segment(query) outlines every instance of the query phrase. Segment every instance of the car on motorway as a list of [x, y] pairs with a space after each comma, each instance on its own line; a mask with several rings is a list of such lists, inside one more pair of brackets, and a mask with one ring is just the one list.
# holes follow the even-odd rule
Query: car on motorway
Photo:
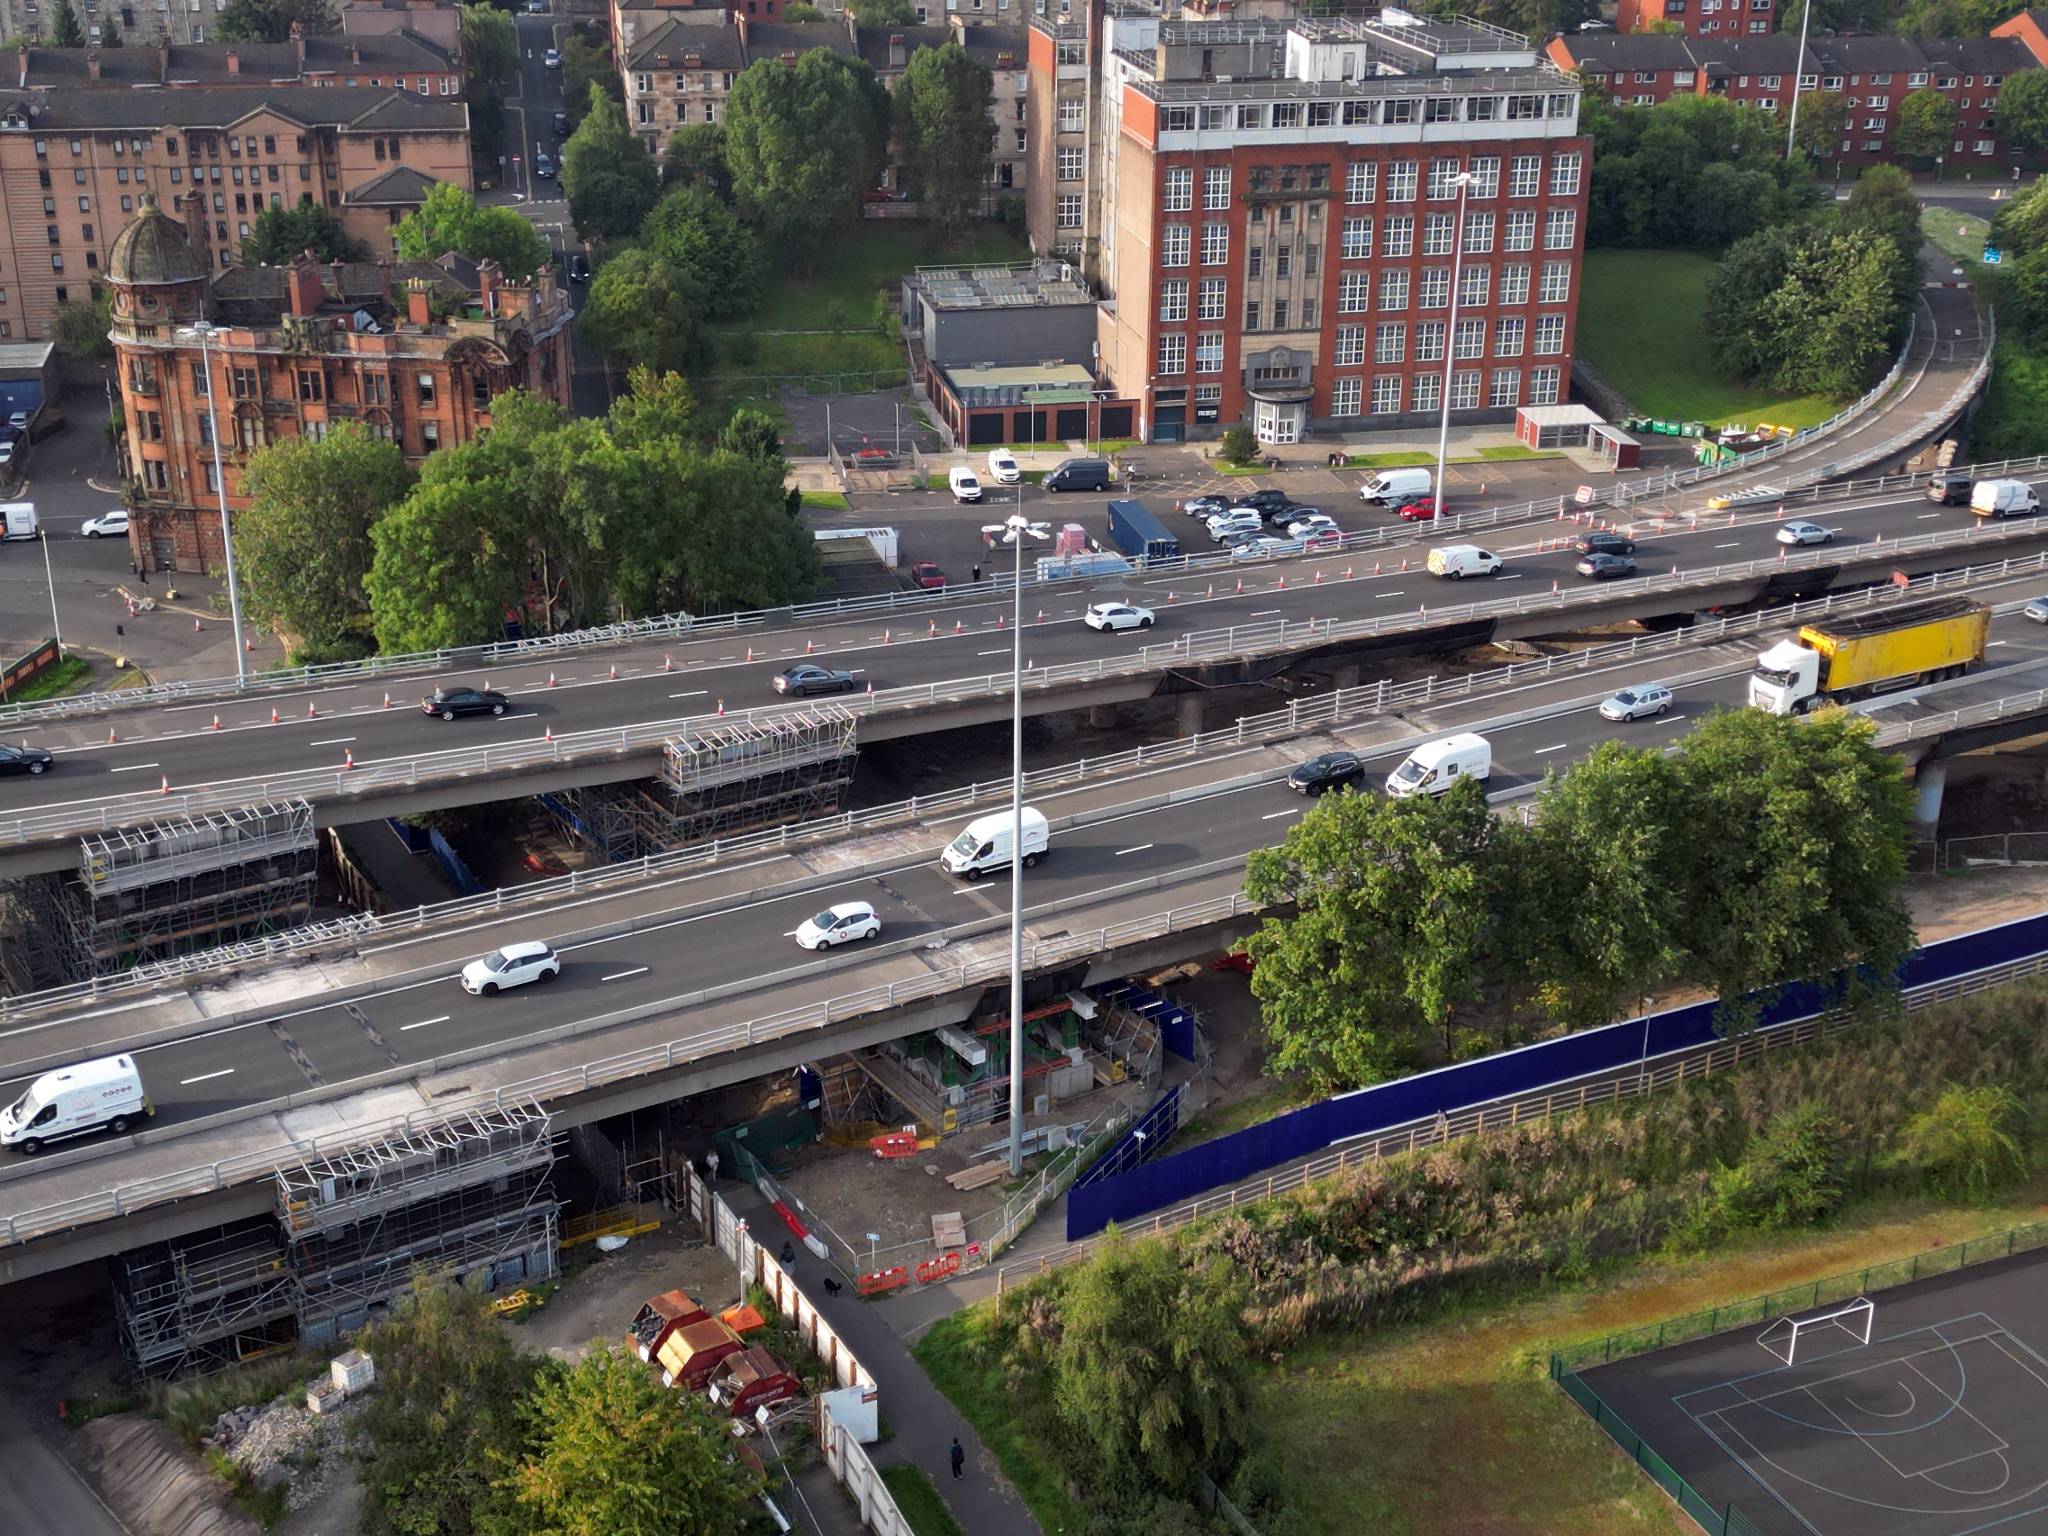
[[792, 666], [777, 674], [773, 681], [774, 691], [800, 697], [815, 694], [852, 691], [857, 685], [852, 672], [806, 662]]
[[129, 510], [117, 508], [84, 521], [80, 530], [84, 537], [94, 539], [110, 536], [126, 536], [129, 531]]
[[1636, 541], [1625, 536], [1609, 532], [1591, 532], [1575, 540], [1574, 547], [1581, 555], [1600, 553], [1620, 555], [1634, 555], [1637, 550]]
[[560, 972], [559, 958], [547, 943], [529, 941], [504, 946], [465, 966], [461, 973], [461, 985], [473, 995], [490, 995], [533, 982], [554, 979]]
[[2035, 623], [2048, 624], [2048, 595], [2029, 601], [2022, 610], [2022, 616]]
[[866, 902], [849, 902], [835, 905], [805, 920], [797, 929], [794, 936], [799, 945], [808, 950], [826, 949], [850, 941], [876, 937], [881, 929], [880, 920], [872, 905]]
[[1831, 543], [1834, 537], [1834, 530], [1808, 521], [1796, 520], [1782, 524], [1777, 531], [1775, 537], [1780, 544], [1790, 546], [1823, 545]]
[[941, 590], [948, 584], [943, 569], [932, 560], [914, 562], [910, 572], [911, 578], [916, 586], [925, 590]]
[[1186, 515], [1204, 519], [1230, 510], [1232, 503], [1225, 498], [1214, 495], [1202, 495], [1187, 499], [1181, 503], [1181, 509]]
[[1601, 703], [1597, 711], [1603, 719], [1622, 722], [1664, 714], [1672, 705], [1673, 695], [1669, 687], [1656, 683], [1634, 685], [1619, 690]]
[[571, 132], [571, 127], [567, 111], [557, 110], [551, 115], [551, 128], [557, 138], [567, 138]]
[[1288, 775], [1286, 781], [1289, 788], [1304, 795], [1315, 795], [1346, 786], [1357, 786], [1364, 781], [1364, 767], [1353, 753], [1340, 751], [1318, 755], [1296, 766]]
[[1628, 556], [1597, 551], [1580, 557], [1574, 568], [1578, 575], [1591, 579], [1600, 580], [1630, 576], [1636, 573], [1637, 565], [1634, 559]]
[[572, 283], [586, 283], [592, 273], [587, 256], [579, 252], [571, 255], [568, 262], [568, 276]]
[[469, 686], [438, 687], [429, 695], [421, 699], [422, 712], [449, 722], [458, 716], [484, 714], [503, 716], [509, 707], [507, 696], [501, 692]]
[[553, 160], [548, 154], [541, 152], [534, 156], [533, 171], [536, 177], [542, 179], [552, 179], [555, 174], [555, 164]]
[[1009, 449], [998, 447], [988, 453], [986, 461], [990, 478], [998, 484], [1014, 485], [1020, 482], [1022, 473], [1020, 464]]
[[24, 773], [39, 775], [54, 765], [54, 756], [46, 750], [25, 745], [19, 746], [0, 745], [0, 773]]
[[1308, 515], [1295, 518], [1284, 525], [1288, 537], [1302, 539], [1333, 536], [1341, 536], [1341, 531], [1333, 519], [1323, 513], [1311, 511]]
[[1091, 629], [1114, 632], [1126, 629], [1149, 629], [1156, 621], [1156, 615], [1150, 609], [1120, 601], [1112, 600], [1092, 604], [1085, 612], [1083, 622]]
[[1399, 507], [1396, 514], [1399, 520], [1413, 522], [1434, 520], [1441, 512], [1441, 500], [1435, 496], [1428, 499], [1404, 503]]
[[1971, 471], [1959, 469], [1936, 470], [1930, 477], [1925, 493], [1927, 501], [1943, 505], [1969, 505], [1975, 481]]
[[545, 50], [543, 58], [544, 67], [548, 69], [555, 69], [561, 67], [562, 61], [561, 55], [558, 49], [551, 46]]
[[1258, 533], [1263, 531], [1264, 525], [1262, 517], [1257, 511], [1248, 507], [1236, 507], [1207, 519], [1207, 527], [1213, 541], [1220, 544], [1226, 542], [1233, 535], [1243, 533]]

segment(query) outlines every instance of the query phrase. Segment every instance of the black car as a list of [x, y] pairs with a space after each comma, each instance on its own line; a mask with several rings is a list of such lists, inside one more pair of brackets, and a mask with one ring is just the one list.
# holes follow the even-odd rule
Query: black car
[[1974, 477], [1968, 470], [1937, 470], [1930, 477], [1925, 494], [1928, 501], [1943, 505], [1964, 505], [1970, 502], [1974, 485]]
[[1278, 507], [1269, 507], [1253, 502], [1248, 505], [1258, 505], [1270, 525], [1285, 528], [1288, 524], [1322, 514], [1322, 508], [1284, 500]]
[[1237, 499], [1236, 505], [1255, 507], [1264, 516], [1270, 517], [1272, 513], [1291, 505], [1292, 500], [1288, 493], [1280, 489], [1270, 488], [1256, 491]]
[[1356, 786], [1364, 781], [1364, 767], [1356, 756], [1347, 752], [1333, 752], [1324, 754], [1304, 762], [1291, 771], [1286, 782], [1290, 788], [1304, 795], [1318, 794], [1345, 786]]
[[54, 761], [53, 755], [46, 750], [25, 746], [20, 747], [0, 745], [0, 773], [19, 773], [24, 772], [34, 775], [40, 774], [53, 765]]
[[1637, 565], [1633, 559], [1623, 555], [1601, 552], [1585, 554], [1576, 564], [1575, 569], [1579, 575], [1596, 580], [1600, 580], [1630, 576], [1636, 573]]
[[822, 693], [849, 692], [857, 686], [852, 672], [827, 668], [813, 663], [800, 663], [776, 675], [773, 685], [776, 692], [800, 696]]
[[1575, 549], [1582, 555], [1596, 554], [1633, 555], [1637, 549], [1635, 541], [1624, 536], [1607, 532], [1592, 532], [1575, 540]]
[[421, 699], [422, 712], [449, 721], [460, 715], [489, 714], [495, 716], [503, 716], [509, 707], [507, 696], [496, 691], [465, 686], [448, 688], [436, 688], [430, 696]]
[[571, 131], [568, 114], [564, 111], [555, 111], [552, 115], [551, 124], [553, 132], [557, 138], [567, 138]]
[[571, 282], [580, 283], [588, 281], [590, 274], [590, 265], [587, 257], [581, 253], [575, 253], [570, 256], [568, 263], [568, 275]]

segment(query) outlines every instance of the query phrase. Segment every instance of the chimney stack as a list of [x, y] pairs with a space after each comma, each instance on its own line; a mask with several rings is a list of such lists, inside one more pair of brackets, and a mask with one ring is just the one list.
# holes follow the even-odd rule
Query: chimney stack
[[905, 36], [900, 33], [890, 33], [888, 40], [888, 49], [889, 67], [893, 70], [899, 71], [905, 68], [907, 63], [907, 53]]
[[425, 280], [416, 278], [408, 280], [407, 293], [407, 319], [411, 324], [422, 327], [430, 326], [432, 318], [429, 303], [429, 291]]
[[97, 48], [89, 48], [86, 53], [86, 59], [89, 78], [96, 81], [100, 79], [102, 75], [100, 53]]
[[304, 28], [301, 22], [295, 21], [290, 24], [289, 37], [301, 75], [304, 69], [306, 49]]
[[227, 72], [232, 76], [239, 76], [240, 64], [238, 52], [235, 48], [230, 47], [226, 52], [225, 56]]
[[20, 88], [27, 88], [30, 58], [30, 48], [27, 42], [22, 42], [18, 47], [18, 84]]
[[496, 294], [502, 282], [502, 269], [496, 261], [488, 258], [478, 264], [479, 294], [485, 315], [497, 314]]
[[303, 252], [290, 269], [288, 295], [290, 313], [296, 316], [307, 316], [316, 313], [324, 299], [325, 291], [320, 265], [311, 252]]

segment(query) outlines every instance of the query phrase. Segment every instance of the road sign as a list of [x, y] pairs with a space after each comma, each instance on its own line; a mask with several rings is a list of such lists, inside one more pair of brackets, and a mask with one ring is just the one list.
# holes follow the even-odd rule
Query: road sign
[[2002, 265], [2002, 249], [1987, 244], [1982, 251], [1982, 261], [1987, 265]]
[[1593, 501], [1596, 493], [1594, 488], [1589, 485], [1581, 485], [1576, 489], [1575, 498], [1578, 505], [1590, 505]]

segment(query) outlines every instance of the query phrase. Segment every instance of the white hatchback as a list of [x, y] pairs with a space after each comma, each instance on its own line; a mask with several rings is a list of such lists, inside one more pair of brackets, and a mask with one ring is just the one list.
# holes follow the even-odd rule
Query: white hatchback
[[84, 537], [94, 539], [109, 536], [126, 536], [129, 531], [129, 512], [125, 509], [115, 509], [86, 520], [82, 525], [81, 531]]
[[561, 971], [559, 958], [547, 943], [524, 942], [505, 946], [465, 966], [461, 974], [462, 987], [472, 994], [490, 995], [531, 982], [553, 979]]
[[808, 950], [826, 949], [848, 941], [871, 938], [879, 935], [881, 924], [875, 909], [867, 902], [849, 902], [835, 905], [804, 921], [793, 934], [800, 946]]
[[1092, 604], [1084, 614], [1084, 622], [1088, 627], [1100, 631], [1119, 631], [1127, 629], [1149, 629], [1155, 622], [1156, 616], [1151, 610], [1124, 602], [1112, 601]]

